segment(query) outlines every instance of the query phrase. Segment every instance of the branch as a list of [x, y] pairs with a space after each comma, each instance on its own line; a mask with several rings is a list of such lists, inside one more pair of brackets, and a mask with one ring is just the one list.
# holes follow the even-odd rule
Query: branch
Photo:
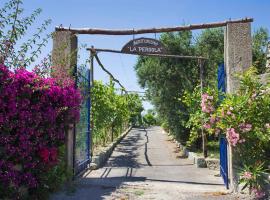
[[96, 55], [98, 54], [94, 54], [94, 56], [97, 62], [104, 72], [105, 71], [113, 80], [114, 81], [119, 84], [121, 88], [125, 91], [126, 94], [127, 92], [125, 88], [120, 82], [120, 81], [115, 78], [104, 66], [101, 62], [98, 56]]
[[167, 27], [145, 29], [141, 29], [133, 30], [135, 29], [130, 29], [122, 30], [124, 29], [118, 30], [107, 29], [89, 28], [78, 28], [58, 27], [55, 28], [55, 31], [69, 31], [75, 34], [92, 34], [113, 35], [130, 35], [139, 34], [154, 33], [171, 32], [182, 31], [199, 29], [214, 28], [221, 27], [225, 26], [230, 23], [244, 23], [253, 22], [253, 18], [246, 18], [237, 20], [232, 20], [221, 22], [210, 23], [202, 24], [197, 24], [185, 26]]

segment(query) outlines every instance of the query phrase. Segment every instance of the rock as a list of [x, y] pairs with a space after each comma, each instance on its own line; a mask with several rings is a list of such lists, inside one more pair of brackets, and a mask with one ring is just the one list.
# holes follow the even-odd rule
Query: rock
[[96, 170], [98, 167], [99, 166], [95, 163], [90, 163], [90, 169], [92, 170]]
[[182, 150], [185, 155], [185, 157], [188, 157], [188, 153], [189, 153], [186, 147], [183, 147]]
[[193, 152], [188, 152], [188, 159], [193, 161], [195, 164], [195, 157], [197, 157], [197, 154]]
[[212, 170], [219, 170], [220, 168], [220, 160], [219, 159], [211, 158], [206, 158], [205, 160], [208, 168]]
[[198, 169], [199, 168], [206, 168], [207, 166], [206, 162], [204, 157], [195, 157], [195, 163]]
[[186, 154], [184, 153], [186, 152], [180, 151], [178, 155], [179, 155], [180, 158], [187, 158]]

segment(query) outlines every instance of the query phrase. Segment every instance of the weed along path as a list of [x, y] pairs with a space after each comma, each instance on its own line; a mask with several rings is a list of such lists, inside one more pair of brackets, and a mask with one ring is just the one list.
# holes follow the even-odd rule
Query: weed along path
[[119, 199], [124, 200], [128, 199], [133, 200], [139, 199], [143, 200], [148, 199], [166, 200], [187, 199], [201, 199], [205, 200], [212, 199], [232, 199], [227, 195], [223, 195], [227, 192], [221, 178], [213, 176], [219, 172], [203, 168], [196, 168], [189, 159], [185, 159], [177, 158], [176, 149], [175, 144], [168, 140], [168, 136], [164, 133], [160, 127], [152, 127], [147, 129], [133, 128], [130, 132], [115, 149], [105, 166], [97, 170], [89, 171], [81, 178], [76, 181], [76, 188], [75, 192], [71, 194], [67, 194], [63, 192], [57, 194], [52, 197], [53, 200], [66, 199], [95, 200], [104, 199], [108, 200]]

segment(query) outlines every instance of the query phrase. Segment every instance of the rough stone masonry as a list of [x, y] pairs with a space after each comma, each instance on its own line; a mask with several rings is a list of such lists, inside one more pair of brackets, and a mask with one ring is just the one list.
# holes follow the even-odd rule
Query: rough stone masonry
[[270, 41], [268, 41], [268, 43], [266, 55], [267, 56], [266, 59], [267, 57], [266, 66], [267, 72], [270, 72]]

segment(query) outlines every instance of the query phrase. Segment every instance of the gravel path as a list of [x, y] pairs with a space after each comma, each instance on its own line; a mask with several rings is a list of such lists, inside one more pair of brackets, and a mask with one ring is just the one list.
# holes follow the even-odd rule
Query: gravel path
[[54, 195], [51, 200], [67, 199], [94, 200], [99, 200], [103, 199], [108, 200], [148, 200], [152, 199], [159, 200], [179, 200], [183, 199], [194, 200], [216, 200], [239, 199], [228, 194], [220, 177], [215, 176], [219, 172], [201, 168], [197, 168], [192, 164], [190, 160], [177, 158], [176, 149], [175, 144], [168, 140], [168, 136], [164, 133], [160, 127], [152, 127], [147, 129], [132, 129], [117, 147], [104, 167], [94, 171], [87, 172], [84, 177], [76, 181], [76, 191], [68, 196], [64, 191]]

